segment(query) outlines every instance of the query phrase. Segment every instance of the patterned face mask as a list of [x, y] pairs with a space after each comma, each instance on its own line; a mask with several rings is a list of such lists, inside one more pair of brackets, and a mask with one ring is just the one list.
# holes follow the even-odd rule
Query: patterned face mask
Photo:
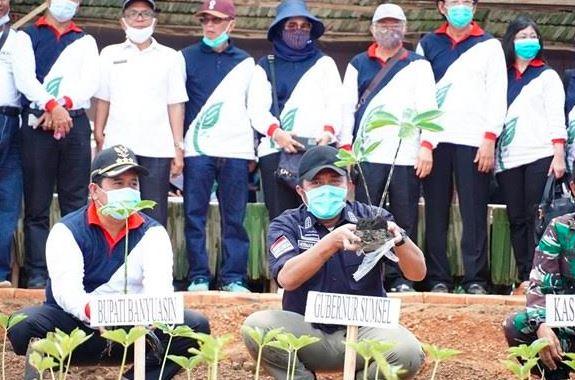
[[310, 30], [295, 29], [297, 30], [282, 30], [282, 38], [285, 43], [291, 48], [295, 50], [301, 50], [305, 48], [310, 41]]
[[390, 50], [394, 49], [398, 47], [402, 44], [404, 35], [401, 30], [376, 30], [374, 34], [374, 38], [379, 46], [381, 46], [383, 49]]

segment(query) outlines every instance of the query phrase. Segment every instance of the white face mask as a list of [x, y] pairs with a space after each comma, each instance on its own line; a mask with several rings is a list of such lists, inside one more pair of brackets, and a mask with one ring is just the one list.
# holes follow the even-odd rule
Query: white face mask
[[79, 5], [75, 2], [70, 0], [52, 0], [49, 9], [50, 13], [57, 21], [61, 23], [66, 22], [72, 19], [76, 12]]
[[10, 21], [9, 12], [4, 15], [5, 16], [0, 17], [0, 26], [1, 26], [9, 22]]
[[125, 19], [122, 17], [122, 21], [126, 29], [125, 30], [126, 37], [131, 41], [136, 44], [140, 44], [146, 42], [152, 35], [154, 31], [156, 20], [155, 18], [150, 26], [141, 29], [132, 27], [127, 24]]

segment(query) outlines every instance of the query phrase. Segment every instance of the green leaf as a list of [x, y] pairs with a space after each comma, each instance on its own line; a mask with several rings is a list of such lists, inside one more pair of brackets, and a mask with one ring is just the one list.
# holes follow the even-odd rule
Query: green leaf
[[448, 84], [436, 90], [436, 98], [437, 104], [439, 108], [443, 108], [442, 107], [452, 84]]
[[281, 119], [280, 123], [283, 130], [288, 132], [292, 131], [295, 123], [295, 118], [298, 110], [299, 109], [295, 108], [286, 112], [284, 116]]
[[398, 123], [397, 119], [394, 120], [390, 119], [375, 119], [369, 122], [368, 122], [367, 126], [365, 130], [369, 133], [376, 129], [387, 126], [396, 126]]
[[378, 110], [372, 114], [369, 121], [372, 122], [376, 120], [390, 120], [397, 124], [399, 122], [398, 118], [394, 115], [388, 112], [382, 110]]
[[400, 126], [400, 131], [399, 129], [398, 137], [401, 139], [406, 139], [411, 137], [416, 133], [417, 129], [414, 125], [408, 122], [402, 122]]
[[295, 350], [299, 350], [303, 348], [318, 342], [322, 339], [315, 337], [306, 335], [302, 335], [292, 341], [292, 345]]
[[224, 102], [219, 102], [212, 105], [202, 113], [202, 115], [196, 127], [201, 130], [205, 130], [214, 127], [219, 119], [220, 112]]
[[32, 348], [33, 350], [50, 356], [54, 358], [58, 361], [62, 361], [67, 355], [65, 355], [61, 347], [52, 340], [52, 333], [48, 333], [47, 338], [41, 339], [37, 341], [32, 344]]
[[433, 132], [439, 132], [444, 130], [443, 127], [437, 124], [430, 122], [419, 122], [416, 126], [421, 129]]
[[135, 326], [130, 329], [127, 335], [125, 342], [125, 346], [129, 346], [133, 344], [135, 341], [144, 336], [148, 333], [148, 331], [145, 327], [141, 326]]
[[275, 340], [270, 342], [269, 343], [267, 346], [276, 348], [289, 352], [293, 351], [293, 350], [289, 344], [288, 342], [284, 341]]
[[434, 120], [440, 117], [443, 113], [443, 112], [437, 109], [435, 110], [431, 110], [420, 113], [416, 115], [412, 118], [412, 122], [417, 125], [418, 124], [422, 122], [428, 122], [432, 120]]
[[[13, 327], [27, 318], [27, 315], [19, 313], [15, 314], [12, 314], [9, 318], [7, 323], [7, 327], [6, 329], [8, 330]], [[1, 326], [4, 327], [6, 326]]]
[[385, 356], [381, 353], [375, 353], [373, 358], [376, 362], [381, 372], [386, 380], [399, 380], [400, 375], [406, 372], [401, 365], [392, 365], [386, 360]]
[[275, 339], [278, 334], [282, 333], [283, 328], [278, 328], [272, 329], [264, 333], [262, 329], [258, 327], [253, 328], [249, 326], [243, 326], [242, 329], [243, 332], [248, 334], [251, 338], [253, 340], [260, 346], [265, 346]]
[[35, 351], [30, 354], [29, 358], [29, 362], [31, 366], [35, 368], [40, 374], [47, 370], [58, 365], [54, 360], [54, 358], [50, 356], [42, 356], [39, 352]]
[[355, 163], [348, 161], [339, 160], [334, 163], [334, 165], [338, 167], [345, 168], [348, 166], [354, 165]]
[[7, 329], [10, 316], [0, 313], [0, 327], [4, 329]]
[[337, 158], [342, 160], [350, 158], [353, 159], [355, 159], [353, 153], [344, 149], [339, 149], [337, 154], [336, 156]]
[[509, 358], [520, 358], [525, 361], [533, 358], [537, 357], [540, 350], [549, 345], [549, 343], [546, 339], [542, 338], [543, 339], [538, 339], [531, 343], [530, 345], [522, 344], [518, 346], [508, 348]]
[[500, 142], [500, 148], [503, 148], [509, 145], [513, 140], [515, 135], [515, 131], [518, 118], [513, 118], [505, 125], [502, 132], [500, 138], [499, 136]]
[[432, 361], [444, 361], [449, 359], [457, 355], [461, 354], [461, 351], [453, 349], [445, 348], [441, 348], [435, 345], [423, 343], [422, 346], [424, 350], [428, 355]]
[[197, 356], [192, 357], [188, 358], [183, 356], [169, 355], [167, 355], [167, 358], [174, 362], [187, 371], [191, 371], [192, 370], [196, 367], [203, 361], [201, 357]]
[[381, 141], [377, 141], [368, 146], [365, 150], [364, 155], [367, 156], [369, 155], [378, 148], [381, 143]]
[[572, 145], [575, 140], [575, 120], [572, 120], [569, 124], [567, 131], [568, 137], [567, 143]]
[[110, 340], [123, 346], [125, 346], [126, 339], [127, 337], [127, 333], [124, 329], [120, 328], [118, 329], [110, 330], [106, 330], [101, 336], [106, 339]]
[[563, 363], [569, 367], [573, 370], [575, 371], [575, 361], [573, 360], [563, 360], [562, 363]]

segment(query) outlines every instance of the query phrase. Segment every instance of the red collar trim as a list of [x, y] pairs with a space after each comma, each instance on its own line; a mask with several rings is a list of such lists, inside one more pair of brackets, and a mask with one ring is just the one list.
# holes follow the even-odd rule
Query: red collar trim
[[[376, 51], [377, 47], [377, 43], [373, 42], [368, 48], [367, 52], [368, 58], [373, 59], [377, 59], [384, 66], [387, 62], [378, 57]], [[409, 56], [409, 52], [405, 49], [403, 53], [399, 58], [399, 60], [405, 60]]]
[[[99, 217], [95, 204], [91, 202], [88, 207], [87, 213], [88, 223], [91, 225], [96, 225], [101, 229], [105, 236], [107, 242], [111, 250], [120, 240], [122, 240], [125, 236], [125, 229], [122, 229], [120, 233], [116, 237], [112, 237], [108, 231], [104, 228]], [[137, 213], [131, 215], [128, 219], [128, 230], [133, 230], [139, 228], [144, 222], [143, 217]]]
[[460, 43], [464, 41], [470, 37], [476, 37], [483, 36], [485, 33], [483, 29], [474, 21], [472, 21], [471, 25], [471, 29], [469, 33], [466, 37], [459, 41], [455, 41], [452, 37], [452, 36], [448, 34], [448, 28], [449, 24], [446, 22], [444, 23], [437, 29], [435, 31], [436, 34], [444, 34], [448, 36], [452, 41], [454, 45]]
[[73, 32], [82, 32], [82, 29], [77, 26], [73, 21], [70, 22], [65, 30], [61, 33], [55, 28], [53, 24], [49, 23], [46, 17], [42, 16], [36, 21], [35, 25], [39, 27], [43, 27], [42, 26], [50, 28], [55, 34], [58, 39], [62, 36], [68, 33]]
[[[546, 64], [544, 60], [537, 58], [532, 60], [531, 60], [527, 68], [531, 67], [541, 67], [545, 65]], [[514, 68], [515, 72], [515, 79], [520, 79], [527, 70], [527, 69], [522, 73], [520, 71], [517, 67], [515, 63], [513, 63], [512, 67]]]

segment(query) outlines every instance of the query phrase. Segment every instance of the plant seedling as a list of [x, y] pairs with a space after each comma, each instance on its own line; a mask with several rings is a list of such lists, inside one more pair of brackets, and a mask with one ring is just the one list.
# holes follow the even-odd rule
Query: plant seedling
[[202, 333], [195, 333], [194, 337], [199, 341], [199, 348], [191, 348], [187, 351], [199, 357], [208, 364], [209, 369], [208, 372], [208, 380], [218, 380], [218, 369], [219, 361], [225, 357], [224, 346], [232, 340], [233, 336], [232, 334], [227, 334], [220, 337], [214, 337], [214, 336]]
[[131, 328], [127, 333], [123, 328], [112, 330], [106, 330], [101, 336], [106, 339], [119, 344], [123, 346], [124, 348], [118, 379], [121, 380], [124, 370], [127, 354], [128, 349], [136, 340], [145, 336], [149, 332], [146, 328], [142, 326], [136, 326]]
[[165, 351], [160, 372], [159, 379], [162, 379], [163, 374], [170, 347], [171, 347], [172, 339], [175, 337], [182, 337], [189, 338], [193, 339], [195, 334], [193, 330], [187, 325], [173, 326], [161, 323], [155, 323], [154, 326], [169, 336], [169, 339]]
[[433, 362], [434, 362], [434, 366], [431, 378], [431, 380], [435, 379], [440, 362], [446, 361], [456, 356], [457, 355], [461, 354], [461, 351], [453, 349], [447, 348], [441, 348], [435, 345], [429, 344], [422, 344], [424, 350]]
[[54, 360], [54, 358], [50, 356], [44, 356], [35, 351], [30, 354], [29, 361], [30, 365], [35, 368], [38, 373], [38, 379], [43, 379], [43, 375], [46, 370], [50, 370], [52, 376], [52, 380], [54, 380], [54, 374], [52, 369], [58, 365]]
[[258, 327], [254, 328], [247, 326], [242, 327], [243, 332], [247, 333], [250, 337], [258, 346], [258, 352], [256, 364], [256, 368], [254, 378], [255, 380], [259, 380], [259, 374], [261, 363], [261, 359], [263, 348], [268, 345], [282, 332], [283, 328], [278, 328], [270, 330], [264, 333], [264, 331]]
[[269, 346], [278, 348], [287, 351], [288, 353], [287, 379], [293, 380], [295, 376], [295, 366], [297, 362], [297, 352], [302, 348], [320, 341], [320, 338], [304, 335], [297, 337], [291, 333], [284, 332], [276, 335], [275, 340], [269, 343]]
[[183, 356], [171, 355], [167, 355], [167, 358], [174, 362], [184, 369], [186, 372], [188, 380], [191, 380], [191, 371], [194, 369], [203, 361], [202, 357], [196, 355], [189, 358]]
[[54, 332], [49, 332], [46, 337], [37, 341], [32, 344], [32, 349], [41, 354], [49, 356], [53, 358], [59, 368], [58, 375], [58, 379], [61, 380], [66, 379], [71, 362], [72, 354], [76, 348], [92, 337], [92, 334], [88, 335], [82, 330], [76, 327], [69, 335], [58, 329]]
[[127, 269], [129, 233], [128, 220], [129, 216], [139, 211], [146, 209], [151, 209], [156, 206], [156, 202], [149, 200], [142, 200], [136, 203], [124, 202], [120, 204], [105, 204], [99, 211], [104, 215], [120, 214], [125, 221], [125, 233], [124, 266], [124, 294], [127, 294]]
[[[508, 358], [502, 362], [506, 367], [509, 370], [520, 380], [529, 379], [531, 374], [531, 370], [536, 366], [538, 366], [538, 357], [540, 350], [549, 345], [547, 339], [542, 338], [534, 341], [529, 345], [523, 344], [513, 347], [508, 348]], [[544, 378], [544, 370], [539, 368], [541, 374]], [[519, 359], [519, 362], [515, 359]]]
[[[364, 362], [363, 379], [367, 380], [368, 376], [368, 370], [370, 362], [375, 356], [380, 355], [385, 359], [383, 354], [391, 349], [395, 344], [387, 342], [382, 342], [377, 340], [371, 339], [365, 339], [358, 342], [343, 342], [354, 349], [358, 355], [359, 355], [363, 358]], [[376, 377], [378, 376], [379, 368], [379, 362], [378, 364], [378, 368], [376, 371]]]
[[2, 347], [1, 369], [2, 371], [2, 380], [5, 380], [5, 356], [7, 335], [8, 331], [14, 326], [20, 322], [27, 318], [27, 316], [23, 314], [13, 314], [9, 316], [4, 314], [0, 313], [0, 328], [2, 328], [4, 332], [3, 334]]

